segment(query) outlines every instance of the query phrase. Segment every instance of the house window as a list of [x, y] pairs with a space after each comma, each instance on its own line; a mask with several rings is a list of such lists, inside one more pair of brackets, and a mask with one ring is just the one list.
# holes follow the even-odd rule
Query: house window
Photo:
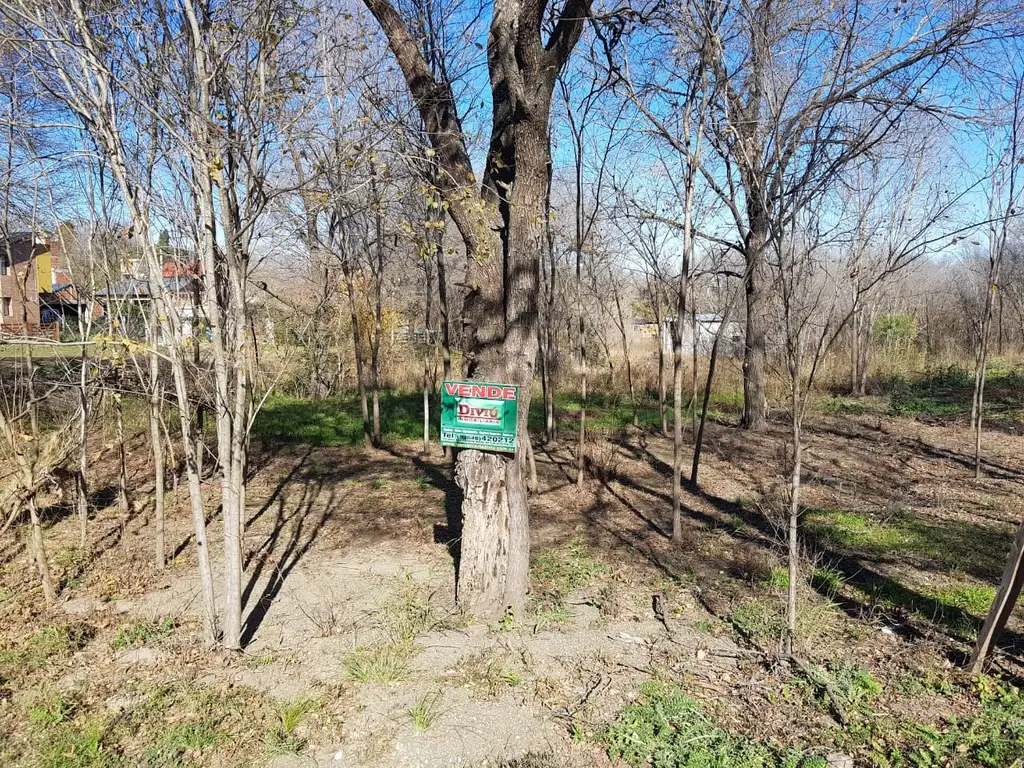
[[9, 259], [8, 254], [4, 251], [0, 251], [0, 276], [6, 276], [9, 271]]
[[12, 313], [12, 299], [9, 297], [2, 297], [0, 300], [0, 317], [10, 317]]

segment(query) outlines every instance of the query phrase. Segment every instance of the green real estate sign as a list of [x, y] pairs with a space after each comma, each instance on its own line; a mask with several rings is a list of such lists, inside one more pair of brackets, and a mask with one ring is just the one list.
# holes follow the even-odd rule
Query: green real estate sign
[[516, 447], [518, 404], [518, 387], [513, 385], [473, 382], [444, 381], [442, 386], [441, 409], [441, 442], [442, 446], [515, 453]]

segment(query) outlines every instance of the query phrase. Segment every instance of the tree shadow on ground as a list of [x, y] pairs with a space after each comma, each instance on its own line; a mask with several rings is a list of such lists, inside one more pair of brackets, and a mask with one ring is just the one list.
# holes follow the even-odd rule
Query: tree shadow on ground
[[385, 448], [393, 456], [400, 459], [411, 460], [414, 466], [423, 473], [430, 485], [444, 492], [445, 523], [433, 525], [433, 538], [434, 542], [445, 546], [451, 556], [457, 580], [461, 553], [462, 519], [462, 506], [463, 496], [462, 491], [452, 477], [453, 469], [457, 456], [457, 450], [453, 450], [451, 458], [442, 464], [426, 460], [420, 453], [406, 454], [393, 447]]
[[[266, 472], [277, 467], [281, 477], [269, 489], [268, 497], [246, 523], [254, 528], [269, 525], [258, 546], [246, 555], [245, 563], [248, 579], [243, 592], [243, 609], [250, 609], [243, 626], [242, 646], [252, 642], [289, 575], [314, 546], [323, 552], [398, 540], [411, 535], [419, 537], [424, 526], [430, 524], [437, 528], [430, 511], [439, 507], [424, 504], [422, 498], [409, 498], [406, 490], [392, 491], [393, 484], [409, 482], [408, 454], [393, 450], [385, 452], [325, 448], [314, 455], [310, 447], [300, 454], [282, 450], [267, 466]], [[424, 472], [427, 485], [444, 484], [443, 470], [430, 462], [419, 459], [413, 463]], [[272, 509], [275, 513], [271, 522], [267, 515]]]
[[[245, 619], [242, 630], [241, 643], [243, 649], [251, 642], [266, 616], [274, 600], [280, 592], [288, 576], [310, 549], [329, 518], [335, 505], [335, 492], [332, 487], [317, 514], [314, 510], [325, 483], [318, 480], [312, 483], [303, 483], [302, 493], [291, 514], [284, 513], [287, 500], [284, 495], [279, 497], [277, 518], [273, 529], [261, 548], [259, 556], [242, 595], [242, 610], [246, 609], [262, 573], [269, 562], [284, 529], [288, 527], [289, 535], [264, 587]], [[312, 524], [306, 532], [309, 518], [313, 518]]]
[[[901, 583], [877, 567], [888, 562], [898, 562], [898, 556], [879, 559], [868, 553], [843, 549], [825, 535], [804, 525], [801, 531], [801, 544], [810, 559], [824, 563], [841, 574], [844, 584], [854, 588], [838, 594], [832, 584], [813, 578], [810, 585], [824, 598], [833, 602], [850, 617], [861, 620], [875, 618], [880, 610], [895, 613], [909, 634], [922, 634], [927, 628], [913, 626], [917, 621], [927, 621], [940, 630], [952, 645], [946, 649], [951, 657], [960, 661], [983, 620], [961, 608]], [[777, 552], [779, 548], [778, 528], [765, 515], [742, 504], [719, 497], [701, 488], [685, 483], [685, 493], [711, 507], [714, 514], [703, 513], [687, 504], [683, 516], [704, 526], [718, 527], [736, 541], [754, 544], [767, 552]], [[990, 581], [998, 578], [1010, 540], [1005, 533], [1001, 534], [985, 529], [985, 547], [997, 549], [982, 554], [983, 563], [969, 572]], [[937, 538], [929, 545], [940, 551], [945, 547], [953, 553], [974, 552], [973, 546], [963, 544], [964, 530], [980, 527], [954, 520], [948, 527], [930, 526]], [[676, 568], [709, 570], [715, 568], [729, 572], [734, 570], [731, 562], [701, 562], [699, 550], [683, 545]], [[645, 448], [623, 442], [622, 447], [647, 464], [660, 476], [671, 479], [672, 468]], [[671, 504], [671, 495], [648, 487], [627, 476], [619, 476], [617, 483]], [[1006, 630], [1001, 643], [1004, 651], [1017, 654], [1024, 645], [1024, 635]], [[636, 541], [629, 541], [631, 546], [668, 573], [673, 571], [647, 547], [638, 547]], [[932, 570], [947, 571], [947, 565], [932, 562]], [[637, 515], [636, 505], [626, 503], [627, 508]], [[616, 537], [623, 541], [622, 532], [615, 532]], [[645, 522], [649, 516], [640, 515]]]

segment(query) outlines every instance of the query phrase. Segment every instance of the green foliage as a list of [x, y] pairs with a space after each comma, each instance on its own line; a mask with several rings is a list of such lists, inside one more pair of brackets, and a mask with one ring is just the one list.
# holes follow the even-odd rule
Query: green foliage
[[589, 585], [594, 578], [608, 570], [606, 566], [591, 556], [584, 541], [577, 538], [562, 546], [539, 553], [534, 559], [531, 570], [531, 584], [536, 591], [541, 592], [555, 600], [561, 600], [573, 590]]
[[703, 712], [696, 702], [676, 686], [657, 683], [644, 683], [639, 701], [624, 710], [617, 721], [605, 732], [603, 739], [610, 757], [623, 760], [635, 768], [650, 766], [659, 768], [825, 768], [825, 762], [820, 758], [809, 756], [797, 749], [785, 751], [775, 745], [763, 744], [743, 735], [720, 728]]
[[834, 662], [826, 674], [830, 677], [833, 690], [836, 694], [848, 707], [861, 708], [883, 692], [883, 687], [870, 671], [865, 668], [843, 662]]
[[986, 768], [1007, 768], [1024, 758], [1024, 698], [1018, 688], [983, 676], [976, 682], [981, 705], [973, 715], [961, 719], [949, 718], [937, 725], [924, 724], [907, 719], [901, 720], [873, 717], [865, 718], [853, 727], [848, 737], [853, 743], [860, 743], [870, 760], [870, 764], [884, 768], [944, 768], [948, 766], [982, 766]]
[[875, 401], [864, 398], [850, 399], [834, 396], [829, 396], [816, 401], [815, 406], [819, 412], [831, 415], [862, 415], [870, 413], [876, 413], [885, 411]]
[[[346, 393], [332, 398], [315, 401], [289, 396], [276, 396], [269, 398], [257, 415], [253, 425], [253, 435], [259, 439], [277, 442], [321, 446], [361, 445], [363, 440], [363, 427], [357, 393]], [[381, 426], [385, 441], [423, 439], [422, 393], [403, 393], [386, 390], [381, 393]], [[430, 427], [433, 438], [438, 439], [438, 424], [432, 419]]]
[[[787, 632], [786, 609], [783, 599], [777, 596], [770, 597], [752, 597], [736, 605], [727, 619], [739, 633], [750, 638], [761, 645], [770, 646], [780, 643]], [[837, 614], [836, 606], [829, 602], [818, 603], [802, 601], [798, 612], [796, 626], [797, 636], [800, 640], [809, 641], [826, 634], [833, 629]]]
[[783, 591], [788, 590], [790, 579], [788, 569], [774, 566], [763, 580], [763, 583], [767, 588], [778, 591]]
[[983, 578], [996, 578], [1001, 573], [1010, 539], [1009, 526], [994, 526], [955, 520], [938, 522], [927, 521], [905, 512], [878, 517], [836, 509], [809, 509], [804, 516], [806, 528], [830, 546], [843, 552], [883, 556], [896, 554], [928, 561], [948, 570], [962, 570]]
[[144, 620], [122, 626], [118, 629], [112, 644], [113, 648], [119, 650], [146, 645], [165, 638], [171, 634], [177, 626], [176, 620], [172, 617], [166, 617], [162, 619]]
[[895, 313], [878, 317], [874, 324], [873, 332], [875, 340], [878, 344], [887, 348], [896, 348], [909, 349], [917, 339], [918, 333], [918, 321], [914, 315], [902, 313]]
[[[892, 377], [883, 383], [890, 392], [890, 413], [894, 415], [962, 416], [970, 412], [973, 389], [974, 372], [958, 365], [928, 368], [922, 374], [910, 376], [900, 375]], [[986, 392], [985, 413], [986, 417], [1020, 418], [1024, 412], [1024, 397], [1020, 396], [1024, 388], [1024, 366], [1008, 364], [1004, 361], [996, 360], [989, 364], [986, 373]]]
[[832, 597], [839, 593], [845, 581], [845, 575], [838, 569], [826, 567], [819, 567], [814, 569], [811, 579], [811, 583], [812, 587], [827, 596]]
[[436, 628], [443, 623], [432, 600], [433, 596], [424, 587], [413, 580], [412, 574], [407, 572], [397, 595], [383, 604], [375, 618], [375, 623], [388, 637], [392, 643], [407, 643], [412, 641], [416, 636]]
[[933, 589], [929, 596], [944, 606], [968, 612], [978, 617], [985, 617], [995, 598], [995, 588], [985, 585], [960, 583], [946, 587]]

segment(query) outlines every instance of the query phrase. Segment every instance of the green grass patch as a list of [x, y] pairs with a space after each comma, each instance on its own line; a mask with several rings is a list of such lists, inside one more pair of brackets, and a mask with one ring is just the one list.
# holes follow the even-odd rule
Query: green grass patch
[[159, 742], [145, 749], [142, 765], [148, 768], [170, 768], [177, 766], [194, 764], [192, 760], [204, 752], [213, 751], [230, 737], [208, 718], [195, 721], [178, 723], [171, 726], [159, 736]]
[[29, 733], [33, 757], [32, 765], [42, 768], [120, 768], [124, 763], [118, 754], [106, 744], [104, 736], [107, 729], [107, 717], [83, 712], [78, 702], [65, 694], [45, 692], [38, 695], [28, 712]]
[[[889, 391], [890, 404], [889, 410], [892, 415], [929, 416], [962, 416], [970, 413], [974, 379], [974, 372], [961, 365], [928, 368], [920, 374], [894, 376], [882, 381], [883, 388]], [[1024, 416], [1024, 366], [997, 358], [989, 363], [986, 373], [986, 392], [985, 417], [1020, 419]]]
[[[253, 435], [261, 440], [327, 447], [332, 446], [359, 445], [363, 440], [363, 427], [358, 393], [347, 393], [319, 401], [287, 396], [275, 396], [268, 399], [254, 421]], [[385, 390], [381, 394], [381, 428], [386, 442], [422, 439], [423, 429], [422, 393], [402, 393]], [[439, 425], [437, 419], [431, 417], [430, 428], [432, 439], [438, 439]]]
[[413, 644], [407, 640], [403, 642], [385, 642], [359, 648], [345, 655], [343, 661], [348, 679], [364, 683], [393, 683], [406, 679], [410, 673], [410, 661], [415, 651]]
[[42, 627], [20, 647], [0, 651], [0, 677], [11, 678], [43, 668], [52, 662], [65, 659], [83, 647], [96, 634], [91, 626], [81, 623], [62, 623]]
[[604, 733], [603, 738], [609, 756], [613, 759], [621, 759], [634, 768], [653, 766], [657, 768], [796, 768], [825, 768], [826, 764], [823, 758], [808, 755], [800, 749], [784, 749], [776, 745], [759, 742], [741, 734], [721, 728], [679, 687], [658, 683], [647, 683], [642, 686], [640, 699], [622, 712], [617, 721]]
[[1024, 756], [1024, 697], [1016, 687], [983, 677], [976, 682], [980, 705], [972, 715], [962, 718], [947, 718], [938, 723], [922, 723], [909, 718], [869, 717], [858, 719], [842, 737], [844, 749], [860, 758], [859, 764], [897, 768], [935, 768], [981, 766], [985, 768], [1004, 768], [1018, 764]]
[[929, 522], [906, 513], [890, 515], [882, 519], [872, 516], [835, 509], [808, 509], [803, 516], [806, 529], [827, 544], [845, 554], [869, 555], [876, 558], [904, 559], [908, 557], [926, 561], [950, 571], [961, 571], [983, 579], [997, 578], [1002, 571], [1011, 536], [1009, 526], [999, 527], [961, 521]]
[[564, 601], [571, 591], [588, 586], [598, 576], [608, 571], [607, 566], [592, 557], [583, 539], [574, 539], [565, 545], [536, 554], [531, 565], [531, 585], [534, 595], [532, 599], [535, 618], [538, 626], [569, 621], [570, 614]]
[[278, 713], [278, 723], [269, 731], [265, 740], [265, 749], [268, 756], [298, 755], [307, 743], [307, 739], [297, 732], [298, 727], [306, 715], [320, 707], [320, 702], [304, 697], [298, 697], [280, 706]]
[[935, 589], [930, 592], [930, 596], [944, 606], [965, 611], [977, 617], [982, 618], [987, 614], [995, 598], [995, 588], [985, 585], [962, 583]]
[[823, 414], [834, 415], [862, 415], [874, 413], [884, 413], [886, 409], [879, 400], [872, 398], [848, 398], [832, 396], [818, 399], [814, 405], [815, 409]]
[[436, 691], [427, 694], [417, 701], [415, 705], [408, 711], [411, 719], [415, 732], [423, 732], [430, 728], [437, 718], [440, 713], [439, 707], [441, 699], [441, 692]]

